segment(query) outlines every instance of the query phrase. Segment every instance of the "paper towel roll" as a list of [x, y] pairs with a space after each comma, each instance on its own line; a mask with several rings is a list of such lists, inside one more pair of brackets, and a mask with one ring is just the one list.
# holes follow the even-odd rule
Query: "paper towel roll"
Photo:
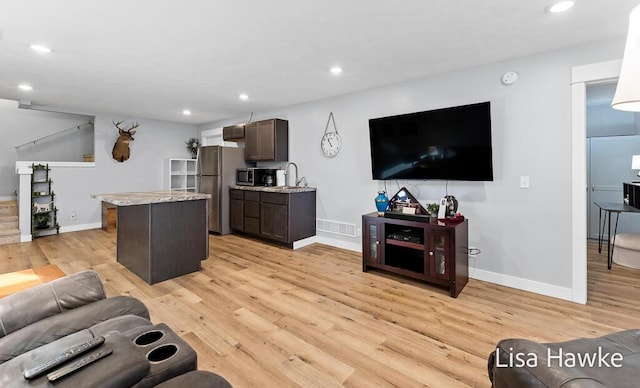
[[286, 185], [285, 178], [285, 171], [283, 170], [277, 170], [276, 173], [276, 186], [284, 186]]

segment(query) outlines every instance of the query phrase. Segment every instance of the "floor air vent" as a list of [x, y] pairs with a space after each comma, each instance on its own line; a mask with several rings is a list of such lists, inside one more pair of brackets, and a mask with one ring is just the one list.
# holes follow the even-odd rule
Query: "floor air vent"
[[322, 219], [316, 219], [316, 225], [317, 231], [319, 231], [331, 233], [351, 237], [356, 237], [356, 224]]

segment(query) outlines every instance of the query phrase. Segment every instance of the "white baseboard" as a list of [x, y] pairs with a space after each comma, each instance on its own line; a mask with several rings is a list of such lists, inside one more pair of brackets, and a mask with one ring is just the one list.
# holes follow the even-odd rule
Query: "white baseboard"
[[474, 268], [469, 268], [469, 274], [470, 278], [488, 282], [521, 290], [527, 291], [570, 301], [574, 302], [573, 291], [571, 288], [562, 287], [532, 280], [478, 269]]
[[103, 227], [101, 223], [91, 223], [89, 224], [83, 224], [67, 226], [61, 226], [60, 228], [60, 232], [62, 233], [73, 232], [77, 231], [93, 229], [99, 228]]
[[307, 238], [293, 242], [293, 249], [295, 250], [312, 244], [316, 242], [316, 236], [312, 236], [312, 237]]
[[[60, 233], [65, 233], [86, 230], [99, 228], [103, 227], [101, 223], [91, 223], [89, 224], [84, 224], [68, 226], [60, 226]], [[31, 233], [26, 235], [20, 235], [20, 242], [28, 242], [33, 240]], [[43, 235], [52, 235], [57, 233], [54, 231], [50, 231], [50, 233]]]
[[357, 252], [362, 252], [361, 244], [357, 243], [351, 243], [340, 240], [327, 237], [323, 236], [316, 236], [318, 235], [299, 241], [304, 243], [304, 245], [296, 246], [298, 242], [294, 242], [294, 249], [296, 249], [309, 245], [313, 243], [320, 243], [331, 246], [335, 247], [349, 250]]

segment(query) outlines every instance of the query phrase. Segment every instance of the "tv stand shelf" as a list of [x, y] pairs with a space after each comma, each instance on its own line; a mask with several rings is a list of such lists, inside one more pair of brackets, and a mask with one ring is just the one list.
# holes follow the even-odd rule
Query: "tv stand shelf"
[[422, 244], [419, 244], [405, 241], [401, 241], [388, 238], [386, 240], [386, 244], [400, 246], [412, 249], [423, 251], [426, 247]]
[[451, 297], [457, 297], [468, 281], [468, 219], [456, 225], [446, 225], [442, 223], [422, 222], [408, 219], [388, 218], [379, 216], [375, 213], [363, 215], [362, 221], [363, 229], [363, 272], [373, 268], [386, 271], [443, 286], [449, 287]]

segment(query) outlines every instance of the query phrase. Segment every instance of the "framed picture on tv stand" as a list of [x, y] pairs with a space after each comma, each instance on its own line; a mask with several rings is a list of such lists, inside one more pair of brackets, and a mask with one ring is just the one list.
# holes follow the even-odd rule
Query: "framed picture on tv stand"
[[429, 217], [429, 215], [427, 211], [409, 191], [406, 187], [402, 187], [396, 194], [389, 199], [389, 210], [385, 213], [391, 213], [399, 215], [401, 214], [410, 215], [415, 215]]

